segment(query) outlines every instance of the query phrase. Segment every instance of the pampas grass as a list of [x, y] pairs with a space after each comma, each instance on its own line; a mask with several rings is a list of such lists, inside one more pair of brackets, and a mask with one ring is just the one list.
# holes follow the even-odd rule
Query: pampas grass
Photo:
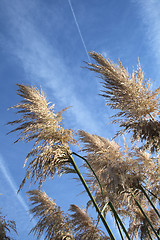
[[71, 212], [70, 217], [71, 220], [70, 220], [74, 230], [76, 232], [75, 239], [78, 240], [94, 240], [111, 239], [105, 235], [99, 228], [95, 226], [95, 224], [93, 220], [87, 213], [83, 208], [83, 210], [81, 209], [77, 206], [73, 204], [69, 206], [71, 207], [70, 208], [69, 211]]
[[[42, 89], [40, 92], [37, 88], [18, 84], [18, 95], [23, 98], [20, 103], [14, 106], [20, 118], [8, 123], [16, 127], [10, 132], [19, 132], [19, 137], [15, 142], [23, 141], [28, 142], [34, 141], [33, 147], [26, 157], [25, 164], [28, 164], [25, 176], [20, 186], [19, 191], [28, 179], [32, 182], [38, 182], [39, 190], [33, 190], [28, 192], [29, 199], [31, 203], [31, 212], [34, 218], [38, 218], [37, 225], [30, 231], [37, 235], [37, 240], [44, 234], [46, 239], [65, 240], [63, 239], [90, 240], [115, 239], [115, 238], [105, 218], [107, 213], [110, 212], [115, 220], [122, 240], [123, 238], [120, 228], [121, 227], [128, 240], [136, 238], [145, 239], [151, 239], [151, 237], [157, 236], [160, 226], [158, 219], [159, 215], [159, 210], [155, 208], [157, 203], [160, 198], [160, 188], [159, 184], [160, 178], [159, 155], [153, 154], [159, 151], [160, 146], [159, 109], [159, 87], [154, 91], [151, 90], [151, 82], [144, 80], [144, 76], [139, 62], [136, 72], [134, 69], [131, 76], [119, 60], [119, 65], [114, 64], [111, 60], [105, 58], [100, 54], [91, 51], [90, 55], [96, 63], [88, 63], [87, 69], [98, 73], [103, 82], [103, 90], [101, 95], [106, 99], [106, 104], [118, 112], [113, 116], [113, 123], [118, 123], [122, 130], [118, 132], [115, 136], [127, 132], [133, 133], [131, 141], [135, 143], [140, 139], [143, 142], [140, 148], [138, 144], [132, 145], [131, 150], [125, 141], [122, 148], [113, 140], [106, 139], [95, 134], [91, 134], [82, 130], [78, 131], [79, 140], [82, 144], [81, 153], [85, 153], [83, 157], [71, 151], [69, 146], [79, 144], [74, 138], [74, 134], [73, 130], [64, 128], [62, 122], [62, 114], [67, 108], [57, 113], [54, 112], [54, 106], [48, 103]], [[56, 174], [61, 174], [63, 173], [72, 173], [76, 174], [83, 185], [89, 197], [86, 208], [87, 210], [81, 209], [75, 204], [71, 204], [68, 215], [64, 214], [54, 201], [47, 196], [45, 192], [40, 191], [41, 186], [45, 181], [48, 176], [52, 178]], [[73, 156], [79, 157], [85, 161], [83, 165], [85, 168], [85, 180], [77, 166]], [[98, 214], [97, 221], [93, 220], [88, 214], [87, 211], [90, 206], [95, 207]], [[99, 226], [99, 220], [101, 220], [110, 238], [102, 232]], [[129, 221], [128, 234], [122, 221], [127, 219]], [[148, 196], [145, 191], [146, 189], [153, 194]]]
[[114, 118], [113, 123], [118, 123], [122, 130], [118, 132], [115, 136], [119, 135], [126, 131], [127, 132], [133, 132], [133, 140], [137, 140], [139, 139], [147, 141], [143, 148], [149, 148], [153, 152], [159, 150], [160, 146], [160, 135], [159, 122], [154, 119], [159, 117], [160, 109], [160, 103], [159, 105], [160, 96], [159, 95], [160, 87], [154, 91], [150, 90], [151, 86], [151, 81], [144, 80], [144, 76], [139, 62], [137, 69], [133, 71], [131, 76], [119, 60], [118, 66], [110, 60], [105, 59], [102, 55], [95, 52], [90, 52], [90, 56], [94, 59], [96, 63], [87, 63], [88, 67], [86, 68], [99, 74], [99, 77], [103, 80], [102, 84], [103, 86], [102, 95], [105, 99], [107, 105], [114, 109], [118, 111], [113, 117]]
[[31, 178], [31, 183], [34, 179], [35, 182], [39, 181], [39, 189], [45, 181], [48, 176], [53, 177], [55, 173], [60, 173], [62, 168], [63, 167], [69, 164], [68, 157], [68, 151], [70, 153], [69, 144], [76, 144], [77, 142], [73, 137], [74, 133], [72, 130], [63, 128], [62, 125], [62, 114], [67, 108], [57, 113], [54, 113], [54, 105], [49, 105], [44, 94], [42, 90], [40, 92], [37, 88], [18, 84], [19, 90], [18, 88], [17, 94], [23, 98], [21, 102], [13, 107], [13, 108], [17, 109], [17, 113], [22, 116], [19, 119], [8, 123], [8, 124], [13, 125], [19, 125], [15, 129], [9, 132], [19, 132], [19, 138], [14, 142], [23, 141], [28, 142], [35, 141], [32, 150], [28, 154], [26, 158], [25, 165], [29, 158], [30, 162], [28, 166], [26, 171], [26, 175], [21, 184], [19, 190], [23, 187], [27, 179]]
[[[134, 193], [137, 199], [148, 215], [154, 227], [155, 227], [157, 223], [157, 228], [160, 227], [156, 213], [149, 208], [145, 208], [148, 206], [148, 202], [145, 196], [141, 191], [141, 186], [143, 185], [158, 197], [160, 197], [160, 195], [158, 191], [160, 178], [159, 169], [157, 163], [157, 159], [150, 154], [137, 148], [133, 148], [130, 152], [126, 144], [123, 150], [116, 144], [114, 140], [110, 141], [94, 134], [90, 134], [81, 130], [79, 133], [79, 137], [84, 146], [81, 151], [88, 154], [85, 157], [93, 169], [100, 182], [103, 192], [103, 196], [98, 183], [88, 165], [84, 164], [87, 170], [86, 180], [95, 196], [96, 201], [102, 210], [104, 207], [104, 203], [112, 202], [116, 210], [125, 220], [126, 216], [130, 222], [129, 232], [131, 236], [135, 236], [138, 234], [144, 236], [148, 235], [147, 228], [145, 232], [144, 225], [148, 226], [142, 214], [136, 214], [140, 212], [138, 207], [135, 202], [134, 198], [132, 197], [132, 193]], [[110, 209], [107, 204], [103, 212], [106, 214]], [[151, 198], [155, 205], [156, 203], [156, 199]], [[88, 205], [89, 206], [93, 203], [89, 200]], [[142, 226], [143, 233], [141, 230]]]
[[0, 212], [0, 239], [11, 239], [8, 235], [7, 237], [8, 233], [10, 233], [12, 231], [16, 233], [17, 234], [16, 224], [15, 221], [11, 220], [6, 220], [6, 217], [4, 216], [2, 216], [1, 210]]
[[65, 215], [52, 199], [49, 198], [46, 193], [39, 190], [33, 190], [27, 192], [32, 207], [30, 210], [34, 217], [38, 218], [38, 221], [36, 225], [31, 229], [30, 233], [34, 233], [37, 237], [37, 239], [40, 239], [44, 232], [45, 236], [45, 240], [51, 240], [49, 239], [55, 240], [70, 239], [70, 240], [74, 239], [72, 233], [72, 232], [69, 227], [69, 222], [66, 216]]

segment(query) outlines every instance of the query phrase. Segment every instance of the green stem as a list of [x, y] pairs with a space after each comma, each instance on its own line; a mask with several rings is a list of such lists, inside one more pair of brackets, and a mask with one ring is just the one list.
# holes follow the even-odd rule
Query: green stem
[[148, 228], [147, 229], [147, 230], [150, 240], [154, 240], [153, 239]]
[[89, 196], [93, 204], [101, 219], [111, 239], [112, 240], [116, 240], [106, 221], [106, 220], [103, 215], [102, 215], [100, 210], [96, 202], [89, 189], [85, 181], [78, 168], [72, 156], [69, 153], [69, 157], [70, 161], [72, 164], [82, 183], [85, 188], [85, 189]]
[[145, 218], [153, 231], [155, 234], [158, 240], [160, 239], [157, 233], [149, 219], [143, 210], [141, 206], [137, 200], [136, 199], [133, 193], [132, 192], [133, 199], [134, 197], [135, 202], [139, 208]]
[[123, 235], [120, 228], [119, 223], [116, 217], [115, 216], [115, 220], [120, 234], [122, 240], [124, 240]]
[[150, 118], [151, 116], [152, 121], [155, 121], [154, 117], [150, 114], [152, 113], [149, 113]]
[[151, 194], [151, 195], [159, 200], [160, 200], [160, 198], [158, 197], [149, 190], [144, 186], [142, 187], [146, 189], [145, 190]]
[[123, 230], [126, 235], [126, 237], [130, 240], [131, 240], [123, 224], [116, 211], [111, 202], [108, 202], [108, 204], [110, 207], [115, 216], [116, 220], [117, 219]]
[[104, 214], [103, 213], [108, 205], [108, 203], [106, 203], [103, 208], [101, 212], [104, 216]]
[[74, 154], [76, 156], [77, 156], [85, 161], [93, 173], [100, 187], [103, 201], [103, 204], [105, 204], [104, 199], [104, 195], [102, 187], [100, 182], [97, 176], [89, 162], [83, 157], [78, 154], [74, 152], [71, 153]]
[[160, 219], [160, 215], [158, 211], [150, 199], [145, 191], [142, 186], [140, 186], [142, 191], [146, 197], [153, 208], [157, 214]]

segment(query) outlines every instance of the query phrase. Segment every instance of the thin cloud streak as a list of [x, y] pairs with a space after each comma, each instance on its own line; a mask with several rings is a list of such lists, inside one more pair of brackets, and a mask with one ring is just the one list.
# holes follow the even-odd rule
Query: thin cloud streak
[[90, 59], [87, 48], [82, 35], [79, 25], [74, 12], [72, 5], [70, 0], [68, 0], [68, 2], [70, 6], [73, 16], [75, 22], [80, 36], [81, 40], [87, 55], [89, 61], [90, 63]]
[[[37, 225], [36, 224], [36, 221], [34, 220], [32, 215], [30, 214], [29, 209], [23, 198], [20, 194], [21, 193], [17, 194], [18, 188], [15, 183], [14, 180], [11, 175], [9, 171], [6, 167], [3, 159], [1, 155], [0, 156], [0, 170], [4, 176], [9, 185], [14, 193], [16, 197], [27, 214], [33, 226]], [[44, 236], [43, 235], [40, 239], [40, 240], [44, 240]]]
[[9, 170], [5, 167], [4, 161], [1, 155], [0, 156], [0, 169], [5, 178], [13, 191], [20, 203], [24, 209], [28, 214], [31, 220], [31, 215], [29, 213], [29, 209], [27, 205], [21, 195], [20, 197], [20, 194], [17, 194], [18, 188], [15, 183], [10, 173], [9, 174]]
[[139, 10], [143, 21], [146, 26], [146, 35], [149, 41], [151, 47], [157, 59], [157, 63], [160, 64], [160, 47], [159, 49], [160, 43], [160, 16], [159, 12], [160, 8], [160, 4], [159, 0], [155, 0], [149, 1], [151, 0], [144, 1], [140, 0], [142, 1], [136, 1], [136, 3], [140, 6]]
[[90, 112], [83, 102], [82, 99], [78, 99], [74, 90], [73, 91], [74, 87], [71, 82], [72, 76], [69, 72], [63, 60], [63, 57], [60, 56], [58, 51], [48, 42], [47, 37], [42, 35], [39, 31], [37, 26], [32, 22], [32, 18], [28, 16], [27, 20], [23, 17], [28, 14], [25, 10], [25, 7], [21, 9], [22, 5], [19, 10], [18, 7], [13, 11], [10, 7], [8, 13], [11, 22], [13, 42], [9, 42], [11, 40], [7, 40], [4, 42], [8, 41], [9, 51], [16, 56], [20, 60], [23, 67], [27, 75], [28, 75], [32, 82], [37, 82], [39, 85], [42, 84], [49, 89], [53, 91], [53, 93], [58, 101], [62, 103], [64, 107], [69, 106], [75, 106], [70, 109], [73, 115], [73, 122], [77, 124], [79, 128], [82, 128], [87, 131], [92, 131], [93, 128], [97, 133], [101, 133], [101, 127], [97, 123], [96, 119], [93, 118]]

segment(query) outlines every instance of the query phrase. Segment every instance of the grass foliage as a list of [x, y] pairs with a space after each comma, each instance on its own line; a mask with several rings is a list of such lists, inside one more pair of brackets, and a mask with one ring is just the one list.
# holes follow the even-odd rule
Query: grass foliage
[[[80, 130], [75, 134], [73, 130], [64, 128], [62, 121], [62, 113], [68, 109], [66, 108], [56, 114], [54, 111], [54, 105], [50, 105], [47, 101], [43, 91], [31, 86], [18, 84], [18, 95], [22, 98], [21, 102], [13, 107], [17, 112], [20, 117], [16, 120], [8, 123], [16, 127], [10, 132], [20, 132], [16, 142], [23, 141], [28, 142], [33, 141], [33, 147], [26, 157], [25, 164], [28, 164], [25, 177], [20, 186], [20, 190], [28, 179], [39, 184], [39, 189], [27, 192], [31, 206], [30, 211], [37, 220], [37, 223], [31, 231], [39, 239], [43, 234], [47, 240], [56, 239], [94, 240], [115, 239], [107, 224], [105, 234], [101, 229], [98, 221], [105, 219], [109, 213], [111, 213], [120, 233], [119, 238], [124, 239], [125, 234], [128, 239], [159, 239], [160, 225], [159, 217], [160, 181], [159, 155], [160, 145], [160, 125], [159, 120], [160, 106], [159, 87], [154, 91], [151, 90], [151, 82], [144, 79], [143, 73], [139, 62], [136, 70], [130, 75], [119, 60], [117, 65], [109, 59], [105, 59], [102, 55], [92, 51], [90, 55], [94, 63], [87, 63], [86, 68], [97, 73], [101, 80], [103, 89], [101, 95], [105, 98], [107, 106], [117, 111], [116, 115], [112, 116], [113, 124], [118, 124], [121, 129], [114, 137], [121, 135], [125, 132], [131, 133], [131, 139], [132, 147], [129, 148], [125, 140], [123, 146], [118, 145], [115, 140], [109, 140], [97, 135]], [[56, 203], [45, 194], [41, 189], [45, 180], [49, 177], [53, 178], [56, 173], [60, 175], [63, 173], [69, 174], [72, 173], [77, 174], [80, 180], [84, 186], [89, 196], [89, 200], [85, 209], [80, 209], [77, 205], [71, 204], [70, 209], [65, 214]], [[84, 181], [76, 165], [72, 160], [74, 155], [71, 150], [72, 145], [81, 145], [81, 157], [85, 160], [83, 166], [86, 172]], [[97, 205], [98, 215], [97, 219], [93, 219], [88, 213], [88, 209]], [[123, 226], [124, 220], [129, 222], [128, 229]]]

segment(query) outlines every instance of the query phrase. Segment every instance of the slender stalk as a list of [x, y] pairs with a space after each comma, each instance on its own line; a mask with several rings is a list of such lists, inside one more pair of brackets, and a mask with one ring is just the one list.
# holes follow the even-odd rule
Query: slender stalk
[[160, 215], [158, 211], [150, 199], [145, 191], [142, 186], [140, 186], [142, 191], [151, 205], [157, 214], [160, 219]]
[[108, 205], [108, 203], [106, 203], [103, 208], [101, 212], [103, 215], [103, 213], [105, 210], [105, 209]]
[[146, 219], [151, 228], [155, 234], [158, 240], [160, 240], [160, 239], [157, 233], [149, 219], [143, 210], [141, 206], [137, 200], [136, 199], [133, 193], [132, 192], [133, 199], [134, 197], [135, 202], [144, 216]]
[[115, 216], [115, 220], [120, 234], [122, 240], [124, 240], [123, 235], [120, 228], [119, 223], [116, 217]]
[[111, 239], [112, 240], [116, 240], [106, 221], [106, 220], [103, 215], [102, 215], [100, 210], [96, 202], [89, 189], [84, 179], [77, 166], [72, 156], [69, 153], [69, 157], [70, 161], [72, 164], [82, 183], [85, 188], [85, 189], [89, 196], [93, 204], [101, 219]]
[[132, 240], [131, 239], [128, 234], [123, 224], [116, 211], [111, 202], [108, 202], [108, 204], [110, 207], [115, 216], [115, 217], [118, 221], [122, 228], [125, 234], [128, 239], [128, 240]]
[[144, 186], [142, 187], [146, 189], [145, 190], [151, 194], [151, 195], [159, 200], [160, 200], [160, 198], [158, 197], [149, 190]]
[[76, 156], [77, 156], [82, 159], [86, 162], [90, 169], [93, 173], [100, 187], [102, 196], [103, 202], [105, 205], [104, 199], [104, 195], [102, 187], [100, 182], [97, 176], [89, 162], [83, 157], [78, 154], [74, 152], [71, 153], [74, 154]]
[[152, 121], [155, 121], [154, 117], [150, 114], [152, 113], [149, 113], [150, 118], [151, 116]]
[[148, 228], [147, 229], [147, 230], [150, 240], [154, 240], [153, 239]]

